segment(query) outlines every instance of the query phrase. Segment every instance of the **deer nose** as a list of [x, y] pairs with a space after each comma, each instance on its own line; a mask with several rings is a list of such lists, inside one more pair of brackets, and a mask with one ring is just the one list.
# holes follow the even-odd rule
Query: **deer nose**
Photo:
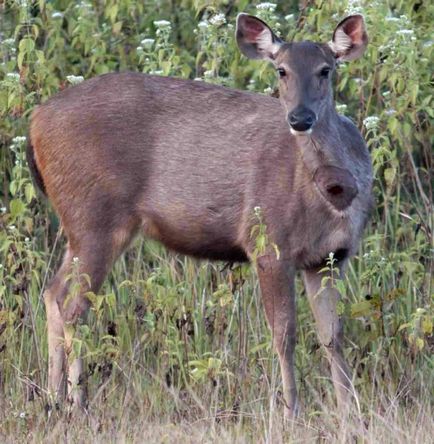
[[298, 107], [288, 114], [288, 121], [291, 128], [296, 131], [301, 132], [309, 131], [316, 121], [316, 116], [314, 112], [305, 107]]

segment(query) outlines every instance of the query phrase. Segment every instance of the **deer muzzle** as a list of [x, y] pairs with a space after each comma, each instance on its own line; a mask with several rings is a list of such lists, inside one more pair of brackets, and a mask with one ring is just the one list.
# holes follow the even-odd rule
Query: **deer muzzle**
[[307, 108], [303, 106], [299, 106], [288, 114], [288, 122], [290, 126], [291, 131], [293, 134], [306, 133], [310, 133], [314, 124], [316, 123], [317, 118], [314, 112]]

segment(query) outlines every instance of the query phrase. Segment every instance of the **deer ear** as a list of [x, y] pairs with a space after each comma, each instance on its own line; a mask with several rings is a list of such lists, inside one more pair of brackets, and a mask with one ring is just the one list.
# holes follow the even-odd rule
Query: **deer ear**
[[283, 42], [283, 41], [276, 36], [265, 22], [253, 16], [241, 12], [237, 17], [236, 30], [236, 38], [238, 46], [243, 54], [248, 58], [257, 59], [263, 59], [274, 60], [275, 56]]
[[334, 53], [336, 57], [339, 61], [347, 61], [359, 58], [364, 52], [368, 42], [368, 37], [366, 31], [364, 19], [362, 15], [357, 14], [349, 16], [339, 23], [334, 32], [332, 40], [328, 45]]

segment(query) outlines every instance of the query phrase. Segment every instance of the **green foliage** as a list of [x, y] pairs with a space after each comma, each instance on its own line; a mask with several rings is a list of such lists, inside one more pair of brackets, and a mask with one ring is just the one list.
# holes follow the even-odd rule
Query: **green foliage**
[[[432, 181], [433, 161], [431, 121], [433, 117], [432, 74], [432, 2], [389, 0], [337, 2], [311, 1], [299, 11], [297, 1], [281, 2], [275, 7], [265, 4], [256, 9], [257, 2], [217, 0], [148, 1], [112, 0], [90, 2], [10, 0], [0, 4], [0, 391], [1, 423], [4, 429], [25, 440], [34, 424], [15, 412], [32, 412], [35, 401], [41, 412], [46, 384], [47, 345], [42, 293], [62, 253], [63, 241], [51, 208], [34, 190], [24, 155], [29, 114], [34, 106], [60, 90], [105, 72], [129, 70], [191, 78], [269, 94], [275, 89], [275, 73], [264, 63], [248, 61], [239, 54], [233, 38], [236, 13], [243, 10], [263, 17], [284, 38], [328, 41], [337, 22], [349, 12], [364, 12], [371, 43], [362, 59], [338, 67], [335, 94], [339, 111], [354, 119], [364, 134], [372, 156], [375, 174], [375, 209], [358, 257], [352, 259], [347, 280], [333, 282], [344, 295], [340, 312], [346, 316], [347, 354], [365, 410], [382, 410], [370, 404], [372, 387], [406, 406], [418, 404], [433, 370], [433, 230]], [[91, 395], [96, 406], [102, 398], [107, 405], [120, 406], [132, 398], [131, 414], [145, 411], [149, 421], [165, 412], [174, 418], [185, 415], [186, 405], [191, 419], [205, 414], [215, 417], [222, 408], [233, 411], [237, 405], [253, 415], [259, 415], [271, 390], [277, 390], [274, 378], [278, 367], [260, 304], [257, 284], [248, 267], [225, 268], [172, 255], [153, 243], [140, 241], [118, 262], [99, 295], [89, 293], [91, 308], [88, 321], [78, 327], [73, 343], [74, 352], [85, 351]], [[305, 297], [299, 298], [299, 342], [296, 364], [305, 405], [321, 406], [316, 395], [325, 382], [317, 379], [324, 366]], [[259, 254], [269, 243], [260, 212], [253, 234]]]

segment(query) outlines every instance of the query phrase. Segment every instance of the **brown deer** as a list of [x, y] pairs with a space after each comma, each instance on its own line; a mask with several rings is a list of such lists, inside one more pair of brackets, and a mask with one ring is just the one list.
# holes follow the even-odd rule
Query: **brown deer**
[[[66, 396], [80, 406], [85, 402], [81, 385], [82, 361], [77, 358], [67, 367], [71, 341], [70, 328], [89, 307], [86, 291], [97, 292], [114, 262], [138, 232], [160, 241], [172, 250], [200, 258], [229, 261], [251, 261], [256, 243], [250, 235], [255, 207], [260, 207], [270, 246], [255, 260], [265, 310], [280, 361], [286, 417], [297, 414], [298, 405], [293, 361], [296, 333], [294, 276], [301, 269], [321, 341], [328, 355], [339, 406], [346, 407], [352, 395], [351, 375], [342, 355], [342, 324], [336, 306], [340, 296], [330, 281], [323, 285], [325, 259], [333, 252], [341, 274], [349, 258], [356, 250], [371, 207], [372, 172], [369, 154], [361, 135], [353, 123], [336, 112], [330, 80], [337, 62], [356, 59], [368, 45], [363, 16], [353, 14], [339, 23], [329, 43], [299, 42], [285, 43], [260, 19], [241, 13], [237, 19], [236, 39], [241, 52], [249, 58], [269, 60], [279, 76], [280, 100], [270, 97], [195, 81], [146, 75], [132, 72], [102, 75], [62, 91], [34, 110], [31, 118], [28, 160], [36, 181], [48, 196], [60, 218], [68, 242], [63, 262], [44, 296], [48, 322], [49, 390], [60, 401]], [[69, 296], [68, 279], [74, 256], [79, 259], [79, 272], [90, 276], [90, 285], [83, 281], [80, 295]]]

